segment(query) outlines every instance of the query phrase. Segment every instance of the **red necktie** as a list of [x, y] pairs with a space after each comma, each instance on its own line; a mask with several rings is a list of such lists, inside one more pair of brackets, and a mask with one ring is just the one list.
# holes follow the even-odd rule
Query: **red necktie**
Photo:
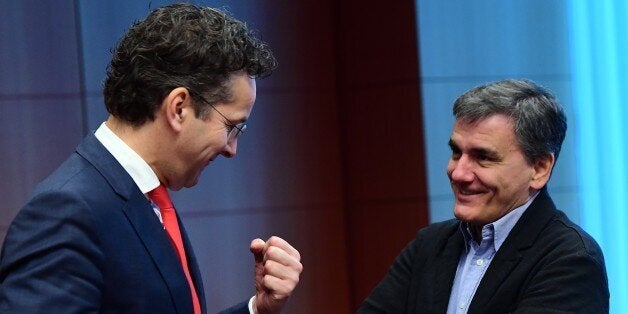
[[157, 188], [147, 193], [149, 197], [160, 209], [161, 215], [165, 229], [177, 253], [187, 280], [189, 284], [191, 292], [193, 305], [195, 314], [200, 314], [201, 312], [199, 299], [189, 271], [187, 259], [183, 244], [181, 235], [175, 211], [167, 190], [164, 185], [160, 184]]

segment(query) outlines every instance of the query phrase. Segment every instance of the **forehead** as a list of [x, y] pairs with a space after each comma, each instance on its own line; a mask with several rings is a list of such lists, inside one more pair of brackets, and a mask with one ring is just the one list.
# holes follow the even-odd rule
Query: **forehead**
[[471, 122], [464, 120], [456, 120], [454, 124], [451, 140], [457, 145], [462, 146], [477, 147], [499, 149], [504, 149], [517, 146], [516, 137], [514, 133], [514, 126], [512, 120], [508, 116], [500, 114], [496, 114]]
[[238, 72], [231, 75], [229, 82], [229, 86], [232, 96], [234, 102], [240, 102], [251, 103], [255, 101], [256, 95], [256, 82], [254, 78], [249, 77], [246, 73], [242, 72]]
[[219, 110], [225, 114], [234, 122], [240, 120], [245, 121], [250, 113], [256, 98], [256, 84], [255, 79], [250, 77], [244, 73], [232, 74], [229, 84], [231, 99], [228, 103], [219, 103], [214, 106], [220, 109]]

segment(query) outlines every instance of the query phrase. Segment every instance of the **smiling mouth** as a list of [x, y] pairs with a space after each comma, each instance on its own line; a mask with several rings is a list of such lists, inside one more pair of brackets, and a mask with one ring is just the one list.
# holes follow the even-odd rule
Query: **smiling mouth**
[[456, 188], [458, 194], [461, 195], [468, 196], [481, 194], [484, 192], [479, 191], [475, 191], [459, 187]]

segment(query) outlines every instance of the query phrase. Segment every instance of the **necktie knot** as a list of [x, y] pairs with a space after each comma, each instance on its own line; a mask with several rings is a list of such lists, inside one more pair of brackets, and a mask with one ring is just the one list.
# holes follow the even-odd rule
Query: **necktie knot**
[[173, 208], [173, 205], [166, 188], [163, 184], [161, 184], [156, 188], [148, 192], [148, 195], [151, 200], [163, 211], [164, 210]]

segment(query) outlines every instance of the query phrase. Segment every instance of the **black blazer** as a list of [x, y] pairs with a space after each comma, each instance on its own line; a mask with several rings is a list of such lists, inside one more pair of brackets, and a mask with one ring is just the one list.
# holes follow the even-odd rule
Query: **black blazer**
[[[609, 309], [609, 291], [602, 252], [596, 242], [555, 207], [547, 192], [544, 188], [522, 216], [496, 254], [480, 283], [470, 305], [468, 313], [607, 313]], [[357, 313], [446, 313], [457, 266], [464, 247], [463, 238], [458, 228], [459, 221], [455, 219], [431, 225], [419, 231], [417, 237], [407, 245], [390, 268], [387, 274], [363, 303]]]
[[[49, 177], [38, 186], [29, 201], [20, 211], [9, 228], [0, 257], [0, 313], [193, 313], [191, 295], [183, 270], [168, 238], [148, 201], [122, 167], [92, 134], [84, 139], [75, 152]], [[191, 275], [197, 290], [203, 313], [206, 309], [203, 285], [199, 268], [184, 227], [180, 224]], [[248, 313], [245, 301], [236, 308], [230, 309], [231, 313]]]

